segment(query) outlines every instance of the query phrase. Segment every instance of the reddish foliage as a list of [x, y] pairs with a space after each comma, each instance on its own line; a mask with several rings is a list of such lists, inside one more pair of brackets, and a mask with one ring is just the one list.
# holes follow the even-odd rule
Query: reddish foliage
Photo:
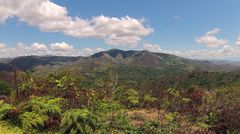
[[61, 122], [61, 118], [59, 117], [49, 117], [47, 121], [45, 121], [45, 125], [47, 128], [48, 129], [53, 130], [57, 130], [60, 126]]
[[7, 117], [8, 119], [15, 120], [16, 121], [21, 113], [22, 112], [18, 109], [14, 109], [12, 110], [7, 113]]

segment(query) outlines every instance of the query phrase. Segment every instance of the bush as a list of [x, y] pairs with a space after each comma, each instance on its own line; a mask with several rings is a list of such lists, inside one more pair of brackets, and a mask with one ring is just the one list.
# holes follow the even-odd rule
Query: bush
[[64, 101], [62, 98], [58, 98], [44, 97], [32, 97], [25, 108], [28, 111], [32, 111], [36, 113], [40, 113], [44, 115], [56, 117], [59, 117], [61, 115], [62, 111], [62, 105]]
[[0, 100], [0, 120], [4, 119], [5, 118], [6, 118], [7, 113], [13, 109], [13, 106], [9, 104], [4, 103], [4, 101], [2, 100]]
[[148, 121], [142, 126], [141, 130], [143, 133], [147, 133], [154, 134], [161, 133], [160, 127], [160, 123], [157, 121]]
[[170, 122], [165, 124], [161, 124], [159, 121], [155, 120], [150, 120], [146, 122], [140, 129], [140, 130], [142, 133], [153, 134], [172, 134], [177, 133], [178, 126], [179, 125], [174, 122]]
[[[23, 127], [26, 129], [35, 129], [42, 130], [42, 128], [52, 129], [56, 129], [60, 127], [61, 119], [62, 107], [62, 103], [64, 102], [62, 98], [41, 97], [40, 97], [32, 97], [28, 103], [26, 105], [24, 109], [25, 113], [22, 114], [20, 118], [21, 118], [21, 122]], [[32, 118], [35, 120], [33, 120], [27, 121]]]
[[140, 99], [139, 94], [136, 90], [132, 89], [129, 89], [127, 93], [128, 106], [131, 107], [135, 107], [140, 106]]
[[127, 115], [120, 112], [117, 113], [115, 112], [111, 114], [106, 114], [106, 118], [100, 120], [101, 125], [100, 126], [99, 132], [102, 133], [135, 133], [136, 131], [136, 130], [130, 123], [130, 119]]
[[44, 123], [48, 118], [48, 116], [35, 113], [36, 112], [26, 112], [20, 116], [21, 122], [23, 129], [28, 130], [37, 129], [39, 130], [44, 129], [45, 125]]
[[156, 106], [156, 103], [158, 99], [148, 94], [145, 94], [144, 97], [143, 102], [144, 100], [144, 106], [147, 107], [152, 107]]
[[140, 106], [140, 96], [138, 92], [134, 89], [128, 89], [120, 88], [115, 92], [116, 96], [115, 94], [115, 99], [122, 103], [124, 105], [130, 107], [128, 108], [132, 108]]
[[89, 110], [85, 109], [74, 109], [67, 111], [64, 115], [63, 120], [61, 125], [62, 127], [61, 132], [65, 134], [90, 134], [94, 133], [97, 129], [98, 125], [97, 124], [97, 119]]
[[124, 108], [124, 107], [117, 102], [98, 102], [95, 106], [95, 110], [97, 114], [102, 114], [106, 115], [106, 114], [111, 112], [118, 111]]
[[11, 94], [11, 89], [8, 83], [0, 80], [0, 95], [6, 95], [7, 96]]

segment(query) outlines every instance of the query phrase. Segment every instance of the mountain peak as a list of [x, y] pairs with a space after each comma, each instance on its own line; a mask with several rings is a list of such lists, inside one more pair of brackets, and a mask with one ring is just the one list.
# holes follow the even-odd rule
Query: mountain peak
[[136, 52], [137, 54], [137, 51], [133, 51], [133, 50], [126, 51], [118, 49], [109, 49], [111, 50], [104, 51], [94, 54], [91, 56], [89, 57], [94, 58], [99, 58], [105, 55], [106, 54], [107, 54], [112, 57], [115, 58], [119, 57], [121, 55], [122, 58], [124, 59], [130, 56], [135, 54]]
[[122, 51], [124, 50], [116, 49], [118, 48], [113, 48], [109, 50], [106, 51]]

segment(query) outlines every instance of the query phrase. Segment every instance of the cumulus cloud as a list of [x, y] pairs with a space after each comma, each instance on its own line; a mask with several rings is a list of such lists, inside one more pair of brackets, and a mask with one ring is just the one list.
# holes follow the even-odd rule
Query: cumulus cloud
[[6, 44], [0, 42], [0, 49], [4, 49], [6, 46]]
[[103, 48], [84, 48], [80, 53], [80, 55], [84, 56], [88, 56], [101, 51], [105, 51], [104, 50]]
[[240, 47], [236, 45], [225, 45], [220, 48], [216, 49], [207, 49], [193, 50], [185, 51], [173, 50], [161, 49], [161, 47], [160, 46], [156, 44], [153, 44], [145, 42], [143, 44], [143, 48], [144, 50], [148, 50], [152, 52], [156, 52], [163, 53], [172, 54], [178, 56], [187, 58], [192, 59], [218, 59], [235, 58], [239, 58], [240, 52]]
[[1, 52], [0, 58], [7, 58], [23, 56], [37, 55], [42, 56], [46, 55], [63, 56], [88, 56], [97, 52], [104, 51], [104, 49], [102, 48], [84, 48], [80, 50], [75, 49], [72, 45], [69, 44], [64, 42], [48, 44], [48, 45], [40, 43], [35, 42], [30, 44], [18, 43], [17, 43], [15, 47], [8, 47], [5, 43], [1, 43], [0, 41], [0, 54]]
[[227, 45], [228, 44], [228, 40], [224, 39], [218, 39], [215, 35], [219, 33], [220, 31], [220, 29], [218, 28], [216, 28], [212, 30], [205, 33], [205, 35], [196, 38], [196, 42], [199, 44], [203, 44], [210, 48], [215, 48], [223, 45]]
[[62, 43], [58, 43], [50, 44], [50, 48], [55, 51], [73, 51], [74, 49], [74, 47], [73, 46], [68, 44], [64, 42], [60, 42]]
[[152, 44], [147, 42], [144, 42], [143, 45], [143, 49], [146, 50], [153, 52], [160, 53], [164, 53], [180, 56], [186, 56], [182, 54], [184, 53], [183, 52], [176, 50], [169, 50], [161, 49], [160, 45], [156, 44]]
[[9, 47], [5, 44], [4, 43], [0, 43], [0, 54], [1, 52], [0, 58], [13, 57], [23, 56], [36, 55], [49, 55], [66, 56], [75, 56], [79, 55], [79, 52], [73, 48], [73, 46], [68, 44], [64, 42], [47, 45], [38, 43], [35, 43], [37, 42], [31, 44], [17, 43], [18, 44], [14, 47]]
[[235, 44], [238, 46], [240, 46], [240, 34], [238, 38], [237, 39], [237, 40]]
[[235, 46], [226, 45], [221, 48], [212, 50], [205, 49], [203, 50], [192, 50], [187, 52], [181, 53], [184, 54], [179, 56], [181, 56], [188, 57], [186, 58], [199, 59], [219, 59], [234, 58], [239, 57], [240, 53], [240, 49]]
[[121, 45], [126, 46], [135, 47], [142, 37], [146, 36], [153, 32], [153, 29], [149, 27], [144, 25], [144, 19], [140, 19], [140, 20], [127, 16], [119, 18], [103, 16], [103, 15], [90, 18], [91, 19], [85, 19], [77, 17], [72, 17], [68, 15], [67, 8], [56, 4], [50, 0], [0, 0], [0, 22], [5, 22], [9, 18], [14, 16], [19, 18], [20, 22], [25, 22], [32, 26], [37, 26], [41, 31], [50, 32], [61, 32], [66, 35], [75, 37], [80, 38], [93, 38], [100, 39], [104, 40], [108, 44], [117, 46]]
[[221, 31], [220, 28], [214, 28], [213, 30], [206, 32], [205, 36], [206, 35], [210, 35], [208, 36], [217, 34]]
[[144, 42], [143, 47], [145, 50], [148, 50], [152, 52], [161, 52], [162, 50], [159, 45], [155, 44], [151, 44], [151, 43]]
[[37, 43], [33, 43], [31, 46], [31, 50], [32, 49], [35, 51], [47, 51], [48, 49], [46, 45]]
[[[174, 52], [174, 51], [163, 50], [164, 53], [168, 53], [183, 57], [193, 59], [222, 59], [235, 58], [239, 58], [240, 52], [240, 48], [238, 46], [232, 45], [225, 45], [220, 48], [216, 49], [204, 49], [196, 50], [182, 51], [178, 51]], [[172, 53], [173, 52], [175, 53]]]

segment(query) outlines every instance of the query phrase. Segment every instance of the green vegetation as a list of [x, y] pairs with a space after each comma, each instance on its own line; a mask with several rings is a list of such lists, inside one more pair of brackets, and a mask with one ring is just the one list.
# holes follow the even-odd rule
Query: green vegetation
[[[115, 53], [119, 50], [113, 50], [108, 52], [112, 57], [108, 57], [102, 58], [101, 55], [106, 56], [106, 53], [94, 55], [90, 59], [86, 58], [74, 63], [69, 66], [63, 66], [52, 69], [44, 68], [30, 72], [26, 72], [17, 70], [15, 75], [11, 72], [0, 72], [0, 133], [9, 134], [14, 133], [18, 134], [26, 133], [61, 134], [120, 134], [124, 133], [131, 134], [160, 134], [187, 133], [191, 134], [200, 133], [230, 133], [240, 133], [240, 72], [236, 70], [234, 71], [205, 71], [202, 69], [196, 69], [197, 65], [192, 61], [164, 54], [155, 54], [147, 52], [140, 52], [130, 51], [126, 53], [122, 51]], [[37, 65], [36, 57], [30, 57]], [[147, 66], [143, 64], [157, 65], [155, 67]], [[51, 57], [58, 61], [63, 61], [55, 57]], [[141, 62], [145, 57], [148, 61]], [[119, 53], [122, 53], [122, 58], [119, 58]], [[121, 63], [115, 64], [117, 59]], [[45, 63], [44, 58], [40, 60]]]
[[3, 95], [10, 95], [11, 91], [11, 89], [8, 83], [4, 81], [0, 81], [0, 94]]
[[0, 134], [23, 134], [24, 131], [20, 128], [15, 126], [13, 126], [5, 122], [0, 122]]
[[[16, 93], [14, 81], [0, 81], [1, 95], [5, 96], [0, 102], [0, 129], [2, 133], [52, 133], [75, 134], [84, 133], [88, 134], [95, 133], [149, 133], [153, 134], [178, 133], [239, 133], [240, 123], [240, 111], [239, 107], [240, 99], [239, 77], [237, 72], [233, 73], [207, 72], [193, 72], [171, 78], [182, 80], [174, 82], [166, 77], [161, 79], [159, 78], [150, 81], [151, 85], [142, 81], [144, 79], [138, 79], [130, 84], [120, 80], [115, 76], [116, 72], [103, 73], [93, 79], [89, 79], [84, 75], [78, 76], [76, 72], [67, 70], [42, 77], [23, 72], [18, 72], [17, 78], [18, 82], [19, 94]], [[15, 79], [10, 73], [7, 78]], [[85, 86], [87, 81], [93, 84]], [[96, 70], [90, 75], [97, 75]], [[162, 84], [154, 84], [158, 82]]]
[[94, 133], [97, 131], [97, 121], [96, 117], [94, 117], [93, 113], [86, 109], [71, 109], [73, 110], [66, 111], [65, 115], [64, 115], [62, 123], [62, 127], [61, 132], [65, 134], [70, 134], [68, 133], [74, 134], [85, 133], [89, 134]]

